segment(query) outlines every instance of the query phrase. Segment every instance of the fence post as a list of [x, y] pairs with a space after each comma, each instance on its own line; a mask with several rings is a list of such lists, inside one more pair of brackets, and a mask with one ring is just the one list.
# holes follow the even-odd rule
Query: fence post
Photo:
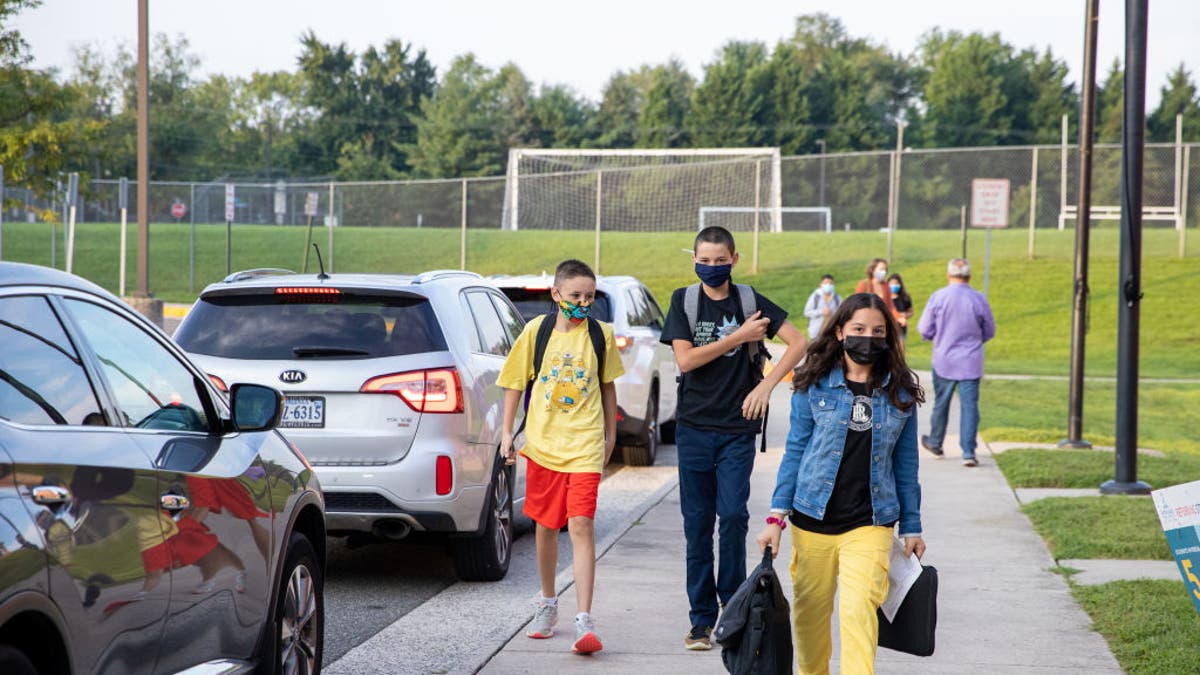
[[[602, 172], [597, 170], [596, 196], [595, 217], [595, 273], [600, 274], [601, 230], [601, 224], [602, 182]], [[516, 212], [514, 207], [514, 214]]]
[[466, 178], [462, 179], [461, 194], [461, 225], [460, 248], [460, 267], [463, 271], [467, 269], [466, 260], [466, 256], [468, 204], [468, 183]]
[[328, 272], [334, 272], [334, 240], [335, 218], [335, 184], [331, 181], [329, 185], [329, 210], [328, 233], [328, 248], [329, 268]]
[[760, 198], [761, 182], [761, 160], [755, 162], [755, 196], [753, 220], [753, 243], [752, 274], [758, 274], [759, 240], [761, 196]]
[[3, 227], [4, 207], [3, 203], [4, 191], [4, 172], [3, 165], [0, 165], [0, 261], [3, 261]]
[[190, 193], [189, 200], [190, 234], [189, 257], [189, 292], [195, 293], [195, 254], [196, 240], [195, 217], [195, 183], [189, 183], [189, 189]]
[[1179, 257], [1182, 258], [1186, 256], [1186, 235], [1190, 164], [1190, 157], [1192, 146], [1188, 145], [1184, 150], [1183, 171], [1181, 179], [1181, 204], [1180, 219], [1183, 225], [1179, 231]]
[[[1182, 192], [1182, 163], [1183, 159], [1182, 144], [1182, 114], [1177, 114], [1175, 120], [1176, 124], [1175, 145], [1174, 202], [1177, 229], [1181, 234], [1182, 241], [1182, 233], [1186, 226], [1186, 222], [1181, 218], [1182, 210], [1181, 196]], [[1180, 245], [1180, 257], [1183, 258], [1183, 246]]]
[[1063, 216], [1066, 210], [1067, 200], [1068, 166], [1068, 118], [1067, 114], [1063, 114], [1061, 120], [1061, 138], [1060, 177], [1060, 207], [1058, 225], [1058, 230], [1063, 231], [1065, 222]]
[[968, 259], [967, 254], [967, 246], [966, 205], [962, 205], [960, 213], [960, 226], [961, 248], [961, 258]]
[[119, 205], [121, 213], [121, 221], [119, 261], [119, 294], [122, 298], [126, 297], [127, 251], [127, 224], [128, 202], [128, 180], [125, 176], [119, 180]]
[[1033, 260], [1035, 256], [1035, 229], [1037, 198], [1038, 170], [1038, 147], [1034, 146], [1032, 153], [1032, 162], [1030, 190], [1029, 230], [1028, 253], [1028, 260]]

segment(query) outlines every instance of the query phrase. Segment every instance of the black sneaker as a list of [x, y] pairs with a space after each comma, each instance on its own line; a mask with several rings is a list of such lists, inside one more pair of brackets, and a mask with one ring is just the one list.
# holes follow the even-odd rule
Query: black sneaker
[[711, 636], [712, 629], [710, 627], [697, 625], [692, 627], [684, 641], [685, 649], [696, 651], [706, 651], [712, 649]]
[[922, 447], [937, 457], [941, 457], [944, 456], [943, 448], [934, 446], [930, 443], [928, 435], [921, 435], [920, 442]]

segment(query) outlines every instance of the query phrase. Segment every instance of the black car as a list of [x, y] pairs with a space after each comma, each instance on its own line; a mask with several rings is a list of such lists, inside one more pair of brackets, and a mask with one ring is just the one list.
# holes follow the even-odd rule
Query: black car
[[322, 495], [313, 471], [299, 451], [274, 429], [283, 408], [282, 394], [269, 387], [234, 383], [227, 400], [162, 332], [111, 294], [75, 276], [32, 265], [0, 263], [0, 673], [171, 673], [192, 669], [204, 672], [316, 673], [320, 671], [323, 634], [323, 588], [326, 538]]

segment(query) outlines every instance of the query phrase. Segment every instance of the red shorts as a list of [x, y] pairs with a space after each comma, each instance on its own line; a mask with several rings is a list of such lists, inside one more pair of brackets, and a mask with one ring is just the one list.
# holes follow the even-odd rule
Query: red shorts
[[594, 518], [601, 474], [593, 472], [566, 473], [545, 468], [531, 460], [527, 462], [526, 487], [524, 513], [537, 523], [547, 528], [558, 530], [562, 528], [571, 517], [580, 516]]

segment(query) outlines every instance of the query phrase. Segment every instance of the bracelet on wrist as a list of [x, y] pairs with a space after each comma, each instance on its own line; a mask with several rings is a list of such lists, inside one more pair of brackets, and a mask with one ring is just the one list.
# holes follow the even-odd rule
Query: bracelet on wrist
[[769, 515], [765, 520], [766, 524], [770, 525], [773, 524], [778, 526], [782, 529], [786, 529], [787, 525], [787, 521], [783, 518], [776, 515]]

